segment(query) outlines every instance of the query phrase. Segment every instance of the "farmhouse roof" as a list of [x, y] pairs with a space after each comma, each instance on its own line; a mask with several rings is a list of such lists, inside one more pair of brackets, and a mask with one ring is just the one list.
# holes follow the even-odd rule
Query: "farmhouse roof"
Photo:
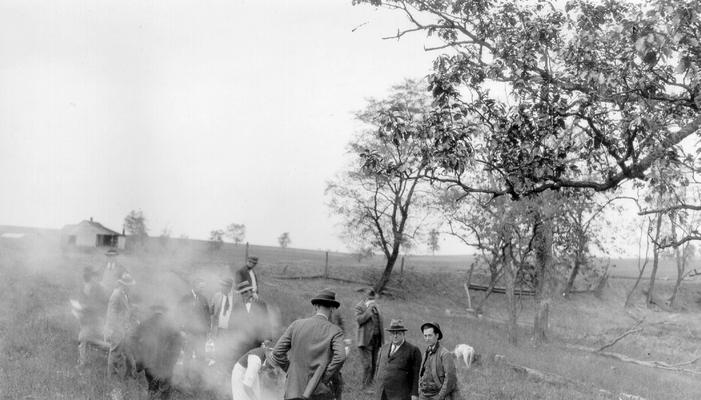
[[61, 230], [67, 234], [71, 234], [84, 229], [90, 229], [96, 231], [96, 234], [111, 235], [121, 235], [121, 234], [108, 228], [107, 228], [98, 222], [88, 220], [84, 220], [79, 223], [72, 225], [67, 225]]

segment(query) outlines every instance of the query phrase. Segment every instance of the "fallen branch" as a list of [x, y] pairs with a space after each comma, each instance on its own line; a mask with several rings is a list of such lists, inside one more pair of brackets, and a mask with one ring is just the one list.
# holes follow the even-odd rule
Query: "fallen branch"
[[681, 372], [697, 376], [701, 375], [701, 371], [682, 368], [679, 368], [680, 365], [688, 365], [698, 361], [701, 357], [698, 357], [690, 361], [678, 364], [670, 364], [660, 361], [647, 361], [639, 360], [620, 354], [616, 353], [599, 351], [595, 349], [579, 345], [565, 344], [564, 347], [576, 350], [589, 352], [603, 356], [615, 359], [619, 361], [630, 363], [647, 367], [667, 370], [677, 372]]
[[[508, 366], [514, 370], [520, 373], [526, 374], [543, 382], [555, 385], [571, 385], [589, 391], [594, 390], [598, 390], [599, 393], [603, 393], [608, 395], [612, 395], [612, 392], [604, 389], [598, 389], [590, 384], [575, 380], [552, 373], [540, 371], [535, 369], [512, 363], [508, 361], [505, 356], [496, 354], [493, 359], [497, 362], [502, 363]], [[647, 400], [642, 397], [625, 393], [621, 393], [618, 397], [619, 399], [638, 400]]]
[[645, 320], [640, 320], [637, 322], [630, 328], [622, 334], [609, 343], [603, 346], [597, 350], [597, 352], [601, 352], [607, 348], [611, 347], [624, 338], [629, 335], [635, 333], [642, 331], [642, 328], [638, 328], [638, 326]]

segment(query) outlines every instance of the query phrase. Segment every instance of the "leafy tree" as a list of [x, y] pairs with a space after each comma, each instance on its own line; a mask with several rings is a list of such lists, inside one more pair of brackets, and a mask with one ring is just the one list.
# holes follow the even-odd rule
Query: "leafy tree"
[[231, 238], [232, 242], [236, 244], [240, 244], [244, 242], [246, 233], [246, 228], [245, 224], [232, 223], [227, 226], [226, 231], [226, 235]]
[[440, 232], [435, 228], [433, 228], [429, 233], [428, 237], [428, 241], [427, 243], [429, 248], [432, 252], [433, 256], [440, 249], [440, 245], [439, 241], [440, 237]]
[[138, 242], [142, 242], [148, 236], [147, 231], [148, 231], [145, 218], [141, 210], [132, 210], [127, 215], [124, 220], [124, 227], [126, 232], [130, 235], [134, 236]]
[[333, 212], [343, 218], [343, 236], [351, 246], [362, 248], [369, 246], [377, 249], [385, 256], [386, 262], [383, 274], [373, 287], [377, 293], [381, 292], [389, 280], [400, 251], [409, 247], [418, 228], [418, 224], [413, 224], [412, 211], [419, 197], [420, 179], [429, 171], [423, 152], [424, 138], [428, 137], [431, 124], [428, 118], [428, 112], [430, 100], [418, 82], [407, 81], [402, 84], [393, 87], [391, 94], [386, 100], [370, 100], [366, 108], [357, 114], [357, 118], [367, 126], [350, 145], [350, 152], [353, 157], [353, 165], [327, 185], [326, 193], [331, 197], [330, 206]]
[[281, 248], [286, 249], [291, 242], [291, 240], [289, 232], [283, 232], [278, 238], [278, 242]]
[[[482, 193], [530, 201], [535, 230], [534, 244], [539, 282], [536, 292], [537, 309], [534, 324], [535, 342], [544, 341], [551, 293], [547, 292], [553, 269], [553, 227], [559, 211], [550, 205], [557, 193], [567, 187], [579, 191], [611, 191], [627, 180], [647, 180], [650, 167], [659, 160], [680, 164], [680, 143], [701, 128], [701, 89], [701, 44], [699, 40], [701, 4], [690, 0], [654, 0], [643, 3], [615, 0], [603, 3], [583, 0], [557, 5], [546, 1], [526, 2], [515, 0], [489, 1], [405, 0], [353, 0], [357, 3], [383, 5], [406, 14], [412, 26], [397, 31], [396, 39], [410, 32], [423, 31], [444, 42], [433, 50], [452, 48], [451, 53], [438, 56], [429, 82], [436, 105], [430, 134], [432, 145], [423, 149], [431, 162], [431, 180], [452, 184], [468, 193]], [[490, 172], [499, 179], [468, 179], [466, 171]], [[496, 95], [495, 86], [506, 88], [507, 96]]]
[[210, 249], [215, 250], [219, 250], [222, 246], [224, 241], [223, 240], [225, 233], [223, 230], [219, 229], [215, 230], [211, 230], [209, 238], [210, 244]]

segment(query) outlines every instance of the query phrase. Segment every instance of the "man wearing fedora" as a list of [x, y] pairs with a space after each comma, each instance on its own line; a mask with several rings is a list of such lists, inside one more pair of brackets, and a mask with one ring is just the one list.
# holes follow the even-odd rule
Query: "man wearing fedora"
[[107, 376], [110, 377], [124, 365], [124, 375], [125, 377], [133, 372], [134, 362], [132, 357], [128, 351], [128, 335], [130, 335], [135, 324], [135, 318], [129, 298], [128, 294], [130, 289], [135, 283], [129, 272], [124, 272], [117, 281], [117, 288], [114, 289], [109, 299], [107, 309], [104, 332], [104, 337], [109, 346], [109, 351], [107, 361]]
[[379, 351], [384, 341], [382, 323], [382, 318], [376, 303], [376, 294], [373, 289], [369, 289], [366, 298], [360, 301], [355, 307], [355, 311], [356, 321], [358, 325], [357, 336], [357, 343], [360, 353], [363, 372], [362, 384], [365, 391], [372, 393], [371, 387], [373, 382], [373, 378], [376, 372]]
[[220, 330], [226, 330], [230, 329], [229, 324], [232, 310], [234, 305], [233, 280], [232, 278], [223, 278], [220, 282], [220, 290], [213, 295], [210, 303], [211, 311], [211, 327], [210, 332], [213, 337], [217, 337]]
[[344, 347], [342, 330], [336, 325], [329, 321], [332, 311], [341, 305], [335, 298], [335, 292], [325, 288], [310, 300], [315, 309], [315, 316], [296, 320], [290, 325], [279, 339], [272, 352], [272, 361], [287, 373], [284, 400], [300, 399], [321, 400], [333, 400], [334, 396], [329, 384], [336, 372], [342, 368], [346, 358]]
[[380, 351], [378, 364], [376, 400], [418, 400], [418, 377], [422, 359], [422, 355], [419, 348], [405, 340], [405, 333], [408, 329], [404, 327], [403, 321], [399, 319], [392, 319], [388, 331], [391, 339], [390, 343], [384, 344]]
[[254, 269], [258, 263], [258, 256], [249, 256], [247, 259], [246, 265], [238, 270], [234, 275], [235, 277], [235, 284], [237, 285], [245, 281], [249, 282], [252, 289], [252, 293], [254, 297], [258, 297], [259, 282], [258, 277], [254, 271]]
[[232, 318], [236, 323], [235, 329], [238, 333], [239, 341], [236, 351], [234, 355], [235, 359], [252, 349], [259, 347], [266, 340], [272, 340], [273, 334], [273, 329], [267, 305], [263, 300], [254, 296], [253, 287], [249, 281], [243, 281], [236, 286], [236, 290], [240, 298], [234, 304]]
[[438, 322], [427, 322], [422, 325], [421, 328], [427, 347], [423, 360], [419, 374], [419, 400], [460, 400], [462, 399], [458, 389], [455, 364], [453, 354], [440, 344], [443, 335]]
[[233, 278], [227, 277], [220, 280], [220, 290], [213, 295], [211, 303], [212, 310], [211, 319], [211, 337], [214, 342], [214, 352], [213, 357], [215, 361], [215, 370], [220, 379], [221, 388], [222, 392], [228, 391], [230, 375], [232, 369], [237, 358], [237, 353], [236, 320], [234, 310], [236, 303], [240, 303], [240, 296], [234, 292], [233, 285]]

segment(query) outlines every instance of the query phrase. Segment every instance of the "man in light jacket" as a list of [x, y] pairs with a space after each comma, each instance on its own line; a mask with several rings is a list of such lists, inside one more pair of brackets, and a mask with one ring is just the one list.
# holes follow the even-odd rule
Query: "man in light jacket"
[[272, 352], [272, 361], [287, 372], [284, 400], [300, 399], [321, 400], [333, 400], [333, 393], [329, 386], [331, 380], [342, 367], [346, 358], [344, 348], [342, 329], [329, 321], [333, 309], [339, 308], [340, 304], [335, 298], [335, 293], [328, 289], [324, 289], [310, 300], [316, 311], [314, 316], [294, 321], [279, 339]]

